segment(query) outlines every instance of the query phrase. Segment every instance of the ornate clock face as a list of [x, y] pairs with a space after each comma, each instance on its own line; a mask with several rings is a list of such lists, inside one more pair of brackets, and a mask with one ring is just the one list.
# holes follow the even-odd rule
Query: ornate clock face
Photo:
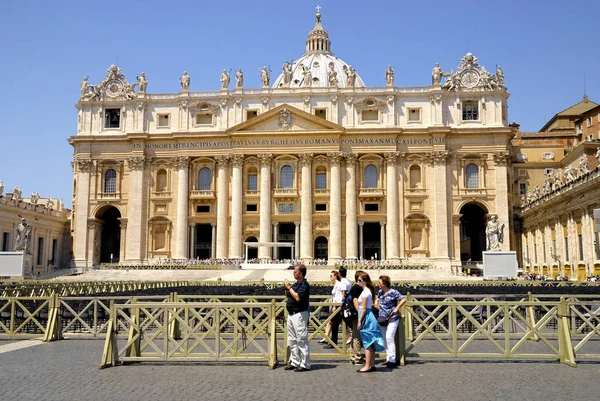
[[112, 80], [107, 83], [105, 89], [106, 87], [105, 92], [108, 96], [113, 97], [119, 96], [122, 92], [123, 88], [123, 86], [121, 82], [117, 80]]
[[479, 81], [479, 77], [478, 73], [472, 70], [471, 70], [464, 72], [461, 77], [461, 83], [466, 87], [471, 88], [477, 85]]

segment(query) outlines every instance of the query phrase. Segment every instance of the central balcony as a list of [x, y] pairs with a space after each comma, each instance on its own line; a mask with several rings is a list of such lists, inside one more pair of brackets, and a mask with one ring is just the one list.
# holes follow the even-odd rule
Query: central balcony
[[364, 199], [379, 199], [384, 197], [385, 196], [383, 188], [360, 188], [359, 193], [359, 198]]
[[281, 189], [283, 188], [275, 188], [273, 196], [277, 199], [286, 199], [293, 200], [297, 198], [298, 197], [298, 193], [297, 189], [291, 188]]
[[190, 199], [195, 200], [214, 200], [215, 198], [215, 191], [211, 190], [191, 190], [190, 193]]

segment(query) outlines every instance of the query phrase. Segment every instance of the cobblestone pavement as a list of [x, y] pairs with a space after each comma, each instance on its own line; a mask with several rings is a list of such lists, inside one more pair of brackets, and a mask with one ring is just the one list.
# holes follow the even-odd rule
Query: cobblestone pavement
[[264, 363], [146, 363], [98, 370], [104, 343], [102, 339], [73, 339], [49, 343], [0, 354], [0, 399], [4, 401], [21, 400], [68, 401], [87, 400], [142, 401], [167, 400], [338, 400], [459, 400], [463, 401], [504, 400], [592, 400], [598, 398], [600, 387], [600, 363], [581, 363], [574, 369], [555, 362], [413, 362], [404, 367], [392, 370], [382, 369], [370, 374], [357, 374], [356, 366], [340, 361], [313, 361], [313, 371], [301, 373], [279, 369], [269, 370]]

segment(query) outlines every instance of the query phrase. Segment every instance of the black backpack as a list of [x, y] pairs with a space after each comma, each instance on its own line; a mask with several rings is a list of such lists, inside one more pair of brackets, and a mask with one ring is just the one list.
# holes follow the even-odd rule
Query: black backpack
[[348, 295], [343, 301], [341, 307], [342, 318], [346, 324], [346, 325], [351, 326], [353, 322], [358, 318], [358, 313], [354, 306], [352, 296]]

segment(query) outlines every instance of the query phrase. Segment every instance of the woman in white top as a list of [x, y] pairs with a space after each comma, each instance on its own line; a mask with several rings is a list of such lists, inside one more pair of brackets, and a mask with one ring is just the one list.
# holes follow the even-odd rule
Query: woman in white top
[[[334, 348], [334, 344], [337, 343], [339, 327], [341, 320], [341, 315], [340, 306], [331, 306], [331, 314], [336, 313], [328, 323], [325, 331], [326, 337], [331, 336], [331, 343], [328, 342], [326, 338], [318, 342], [326, 344], [323, 348]], [[341, 281], [341, 277], [338, 271], [332, 269], [330, 276], [331, 281], [335, 284], [332, 289], [332, 301], [335, 303], [341, 303], [345, 295], [345, 286]]]
[[357, 371], [360, 373], [367, 373], [375, 371], [375, 353], [385, 350], [385, 344], [376, 318], [372, 311], [373, 301], [375, 290], [368, 273], [362, 273], [358, 276], [357, 283], [363, 290], [358, 300], [359, 309], [358, 310], [358, 317], [357, 328], [360, 332], [365, 352], [365, 366]]

